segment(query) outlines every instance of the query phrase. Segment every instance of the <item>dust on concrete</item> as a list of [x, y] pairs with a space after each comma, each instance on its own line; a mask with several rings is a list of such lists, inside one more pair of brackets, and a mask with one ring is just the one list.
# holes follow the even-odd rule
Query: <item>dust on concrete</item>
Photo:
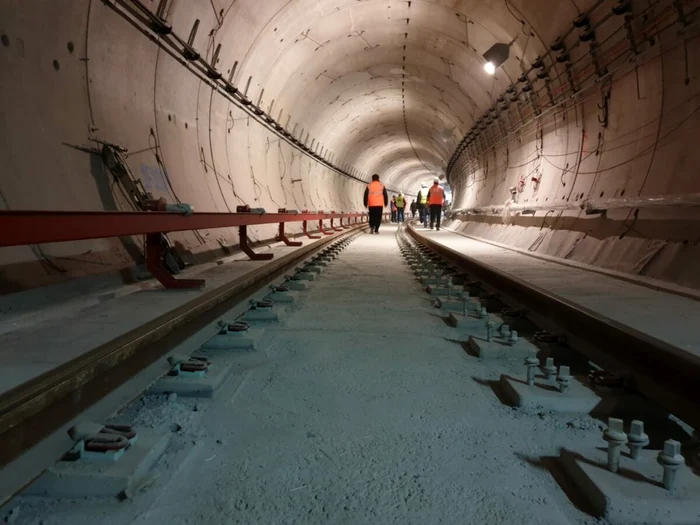
[[553, 476], [553, 458], [563, 446], [595, 446], [602, 443], [597, 420], [549, 413], [528, 413], [500, 404], [494, 388], [501, 373], [524, 374], [524, 367], [516, 363], [484, 363], [466, 354], [455, 335], [430, 305], [401, 259], [390, 229], [386, 227], [379, 236], [361, 236], [311, 287], [280, 325], [268, 328], [256, 356], [240, 356], [255, 363], [237, 372], [212, 401], [149, 396], [136, 400], [114, 420], [176, 432], [170, 449], [140, 490], [125, 500], [51, 501], [23, 498], [17, 524], [188, 524], [203, 523], [260, 524], [285, 523], [410, 524], [455, 523], [585, 525], [599, 522], [574, 506]]

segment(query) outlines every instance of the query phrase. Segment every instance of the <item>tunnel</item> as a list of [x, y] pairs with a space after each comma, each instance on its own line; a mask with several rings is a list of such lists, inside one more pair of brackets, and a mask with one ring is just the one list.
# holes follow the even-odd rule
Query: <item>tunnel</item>
[[[372, 173], [380, 173], [389, 190], [414, 195], [422, 181], [440, 177], [454, 188], [452, 208], [472, 215], [466, 229], [476, 235], [540, 253], [696, 287], [693, 274], [683, 269], [696, 255], [696, 240], [688, 236], [696, 188], [692, 173], [698, 161], [690, 144], [697, 121], [697, 41], [691, 25], [692, 1], [683, 18], [668, 1], [646, 6], [575, 1], [540, 4], [508, 2], [266, 2], [251, 13], [247, 2], [46, 2], [31, 11], [12, 1], [3, 5], [3, 156], [6, 175], [2, 185], [3, 209], [134, 210], [133, 205], [99, 158], [100, 140], [127, 149], [126, 166], [153, 197], [190, 204], [195, 210], [228, 212], [239, 206], [349, 211], [362, 209], [362, 192]], [[19, 249], [3, 252], [2, 288], [16, 291], [90, 274], [124, 270], [139, 263], [144, 250], [114, 239]], [[222, 249], [237, 243], [230, 231], [173, 234], [173, 242], [194, 262], [221, 254]], [[492, 76], [484, 71], [484, 53], [497, 43], [509, 44], [508, 58]], [[213, 81], [198, 61], [188, 60], [178, 37], [222, 78]], [[171, 33], [160, 37], [147, 13], [161, 13]], [[251, 234], [254, 240], [270, 240], [275, 232], [261, 227]], [[237, 98], [224, 91], [223, 80], [245, 95]], [[317, 157], [298, 147], [304, 143]]]
[[[2, 461], [9, 477], [0, 481], [4, 512], [14, 512], [15, 497], [42, 473], [67, 443], [53, 436], [84, 413], [107, 420], [146, 388], [138, 379], [185, 339], [174, 322], [236, 297], [239, 305], [254, 282], [261, 286], [319, 250], [347, 251], [352, 262], [327, 291], [318, 283], [317, 310], [356, 312], [375, 339], [397, 333], [398, 346], [437, 384], [447, 374], [445, 409], [426, 385], [429, 410], [437, 412], [434, 432], [420, 435], [420, 452], [400, 444], [429, 421], [400, 422], [392, 429], [398, 454], [422, 454], [442, 437], [456, 441], [457, 381], [490, 391], [494, 381], [473, 377], [447, 348], [438, 366], [406, 342], [415, 312], [396, 307], [391, 294], [410, 302], [406, 263], [431, 294], [426, 312], [451, 304], [459, 286], [466, 320], [473, 299], [491, 344], [491, 316], [521, 316], [541, 360], [527, 367], [544, 366], [552, 341], [571, 348], [572, 376], [605, 376], [659, 404], [659, 412], [693, 426], [697, 394], [691, 394], [700, 339], [693, 321], [700, 295], [699, 249], [700, 164], [699, 4], [698, 0], [8, 0], [0, 4], [0, 342], [6, 366], [0, 376], [0, 429], [13, 444]], [[391, 469], [370, 454], [354, 451], [395, 481], [370, 482], [346, 501], [338, 490], [318, 505], [294, 500], [314, 484], [298, 475], [289, 493], [265, 492], [265, 475], [250, 475], [260, 494], [245, 497], [203, 496], [204, 505], [224, 506], [226, 511], [188, 515], [199, 522], [284, 523], [285, 505], [309, 510], [289, 523], [516, 523], [520, 507], [513, 500], [529, 475], [520, 467], [513, 494], [494, 498], [490, 487], [509, 483], [482, 460], [467, 476], [474, 488], [465, 500], [483, 502], [491, 510], [443, 512], [441, 504], [454, 504], [458, 472], [449, 466], [451, 453], [472, 454], [470, 447], [447, 450], [437, 445], [427, 465]], [[130, 330], [141, 329], [139, 344], [166, 345], [117, 380], [88, 379], [83, 367], [88, 355], [109, 361]], [[46, 428], [20, 432], [13, 409], [60, 389], [55, 419], [31, 412]], [[592, 518], [556, 491], [541, 500], [567, 510], [529, 514], [526, 522], [585, 524]], [[387, 194], [380, 236], [355, 236], [367, 226], [367, 199], [376, 175]], [[399, 351], [394, 370], [380, 376], [401, 390], [409, 381], [421, 381]], [[495, 407], [484, 416], [498, 421], [473, 445], [516, 436]], [[347, 361], [325, 379], [330, 383], [362, 382], [365, 365]], [[293, 309], [310, 330], [363, 332], [334, 318], [321, 326]], [[271, 343], [266, 362], [231, 366], [277, 368], [288, 356]], [[336, 470], [343, 461], [326, 441], [307, 454], [319, 454]], [[523, 452], [510, 460], [542, 473], [552, 466]], [[95, 391], [60, 390], [79, 376]], [[289, 394], [312, 397], [319, 393], [303, 381]], [[274, 447], [281, 447], [292, 428], [280, 422]], [[405, 203], [405, 223], [393, 216], [393, 198]], [[430, 313], [437, 334], [453, 318]], [[390, 402], [371, 417], [392, 419]], [[46, 510], [23, 502], [31, 520]], [[99, 412], [90, 398], [112, 400]], [[260, 467], [272, 477], [281, 474], [265, 461]], [[599, 427], [575, 420], [576, 432]], [[601, 514], [620, 524], [609, 504]], [[422, 404], [410, 402], [403, 409], [420, 413]], [[63, 508], [54, 518], [78, 519]], [[444, 475], [425, 478], [438, 463]], [[470, 352], [476, 343], [467, 338], [459, 344]], [[478, 472], [486, 472], [486, 488], [479, 487]], [[649, 523], [670, 523], [652, 512]], [[318, 349], [313, 337], [298, 347]], [[378, 396], [390, 396], [375, 377]], [[478, 405], [474, 392], [464, 403]], [[91, 505], [84, 516], [103, 510]], [[274, 510], [260, 511], [265, 499]]]

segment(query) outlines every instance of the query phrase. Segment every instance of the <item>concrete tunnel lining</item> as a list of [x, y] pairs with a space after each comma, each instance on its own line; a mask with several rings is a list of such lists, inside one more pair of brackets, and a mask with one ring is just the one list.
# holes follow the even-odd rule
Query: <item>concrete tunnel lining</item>
[[[296, 147], [288, 139], [225, 95], [144, 27], [144, 32], [116, 9], [136, 0], [42, 0], [39, 8], [28, 10], [26, 0], [10, 0], [0, 6], [0, 65], [1, 135], [0, 209], [133, 210], [133, 205], [108, 172], [97, 152], [85, 152], [95, 138], [128, 147], [127, 166], [155, 197], [193, 205], [196, 211], [233, 212], [242, 203], [272, 211], [279, 209], [363, 211], [362, 195], [370, 175], [377, 172], [392, 190], [410, 194], [437, 175], [444, 177], [454, 215], [441, 233], [487, 264], [511, 260], [514, 274], [555, 263], [578, 277], [576, 296], [624, 313], [627, 305], [606, 298], [607, 285], [595, 287], [579, 275], [608, 272], [623, 280], [675, 285], [681, 294], [700, 288], [698, 210], [700, 149], [694, 146], [700, 129], [700, 26], [672, 20], [678, 6], [698, 17], [697, 0], [632, 2], [631, 22], [611, 13], [618, 0], [257, 0], [168, 0], [165, 15], [177, 34], [186, 38], [195, 19], [200, 23], [193, 45], [209, 61], [221, 45], [216, 68], [241, 91], [252, 77], [248, 97], [288, 132], [322, 152], [323, 163]], [[2, 249], [0, 253], [0, 296], [39, 288], [30, 299], [0, 301], [6, 327], [16, 314], [7, 304], [57, 304], [62, 285], [76, 293], [92, 293], [108, 282], [119, 290], [138, 279], [144, 251], [143, 238], [132, 237]], [[358, 282], [380, 283], [382, 300], [361, 311], [369, 323], [385, 323], [379, 314], [400, 299], [409, 302], [410, 275], [403, 271], [395, 244], [386, 250], [393, 225], [380, 236], [364, 236], [338, 284], [326, 287], [323, 300], [349, 317], [369, 299]], [[221, 259], [239, 244], [237, 228], [172, 233], [171, 240], [188, 261], [214, 271], [237, 258]], [[436, 343], [442, 354], [455, 407], [460, 406], [466, 371], [453, 357], [449, 332]], [[513, 42], [508, 60], [491, 77], [484, 71], [482, 54], [495, 42]], [[681, 335], [686, 310], [655, 318], [652, 329]], [[571, 21], [588, 12], [599, 44], [589, 45]], [[278, 233], [276, 224], [249, 228], [250, 240], [269, 245]], [[325, 328], [328, 319], [313, 310], [300, 315], [310, 329]], [[409, 329], [425, 331], [417, 310], [397, 314]], [[559, 60], [551, 44], [564, 34], [571, 64]], [[460, 153], [464, 138], [478, 129], [488, 113], [492, 116], [475, 141]], [[395, 352], [382, 355], [387, 369], [405, 361]], [[358, 344], [335, 333], [353, 359]], [[547, 77], [538, 77], [532, 62], [542, 55]], [[142, 310], [123, 308], [134, 322], [144, 322]], [[429, 320], [436, 334], [447, 329], [436, 315]], [[300, 234], [301, 224], [286, 225], [287, 234]], [[153, 12], [160, 0], [140, 0]], [[483, 385], [468, 384], [476, 400]], [[433, 359], [421, 349], [410, 359]], [[505, 467], [513, 462], [503, 454], [498, 461]], [[241, 272], [257, 263], [244, 262], [236, 270]], [[505, 91], [514, 86], [514, 101]], [[544, 270], [542, 280], [555, 279]]]
[[[580, 42], [571, 21], [587, 12], [600, 40], [601, 57], [624, 41], [622, 18], [609, 15], [614, 2], [438, 1], [281, 0], [258, 3], [225, 0], [169, 1], [165, 16], [179, 35], [186, 38], [195, 19], [201, 20], [193, 45], [209, 60], [219, 43], [222, 48], [216, 67], [227, 77], [234, 65], [233, 84], [242, 89], [252, 76], [249, 97], [266, 111], [274, 100], [271, 116], [302, 140], [305, 136], [339, 167], [366, 181], [376, 170], [392, 188], [412, 194], [422, 181], [444, 173], [458, 142], [540, 54], [549, 65], [555, 89], [561, 91], [567, 72], [555, 59], [549, 45], [560, 35], [570, 44], [575, 69], [591, 71], [589, 46]], [[204, 211], [227, 211], [242, 203], [268, 208], [361, 210], [362, 183], [347, 178], [299, 152], [212, 89], [123, 19], [113, 8], [93, 0], [51, 4], [30, 13], [17, 1], [5, 3], [2, 11], [7, 39], [0, 57], [9, 74], [0, 85], [7, 108], [2, 126], [8, 140], [0, 152], [13, 176], [0, 179], [5, 208], [130, 209], [127, 202], [110, 186], [97, 160], [65, 145], [84, 145], [90, 134], [130, 148], [129, 167], [147, 181], [154, 196], [187, 202]], [[687, 33], [685, 58], [673, 29], [667, 29], [669, 1], [661, 0], [649, 6], [633, 6], [635, 31], [659, 30], [660, 47], [646, 41], [635, 76], [612, 74], [607, 127], [600, 124], [596, 97], [588, 94], [540, 120], [532, 117], [505, 137], [468, 153], [448, 175], [456, 209], [501, 205], [509, 198], [509, 187], [523, 188], [518, 202], [523, 205], [621, 196], [623, 192], [680, 193], [699, 189], [686, 175], [696, 153], [685, 145], [694, 126], [697, 84], [673, 73], [684, 69], [691, 80], [697, 67], [695, 33]], [[47, 283], [133, 264], [134, 258], [115, 239], [42, 247], [39, 256], [28, 248], [4, 250], [9, 282], [26, 273]], [[234, 230], [176, 234], [176, 241], [193, 256], [237, 244]], [[492, 78], [483, 71], [483, 54], [494, 42], [512, 42], [510, 57]], [[46, 259], [71, 256], [63, 271], [41, 269]], [[51, 21], [51, 38], [41, 44], [31, 36], [46, 21]], [[251, 229], [253, 241], [273, 238], [274, 229], [263, 227]], [[641, 211], [655, 221], [689, 212]], [[546, 100], [545, 83], [531, 79], [539, 101]], [[564, 229], [553, 234], [575, 243], [578, 233]], [[514, 126], [518, 118], [511, 105], [504, 127]], [[615, 144], [617, 135], [632, 134], [626, 148]], [[101, 269], [90, 262], [96, 256], [108, 261]], [[527, 115], [528, 101], [522, 96], [518, 103]], [[667, 239], [679, 235], [668, 222]], [[530, 181], [531, 173], [540, 174], [541, 184]], [[61, 188], [52, 187], [54, 177], [61, 177]], [[146, 1], [144, 5], [154, 11], [158, 2]], [[452, 137], [443, 138], [440, 133], [452, 129]], [[73, 42], [74, 52], [66, 51], [67, 41]], [[26, 79], [21, 88], [13, 79]], [[39, 147], [44, 156], [30, 154]]]

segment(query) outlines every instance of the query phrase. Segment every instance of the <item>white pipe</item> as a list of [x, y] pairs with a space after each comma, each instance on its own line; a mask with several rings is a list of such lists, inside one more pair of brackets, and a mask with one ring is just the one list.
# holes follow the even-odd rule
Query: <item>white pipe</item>
[[533, 205], [514, 203], [510, 201], [506, 204], [494, 204], [485, 206], [452, 210], [452, 214], [483, 214], [487, 213], [502, 214], [506, 208], [511, 212], [536, 211], [566, 211], [570, 210], [591, 212], [625, 208], [689, 207], [700, 207], [700, 192], [691, 194], [675, 194], [603, 199], [587, 200], [579, 204], [566, 202], [557, 204], [539, 204]]
[[643, 196], [624, 198], [613, 198], [605, 200], [597, 200], [585, 201], [585, 205], [584, 209], [589, 210], [620, 208], [645, 208], [668, 207], [696, 207], [700, 206], [700, 193], [694, 193], [690, 194], [676, 194], [649, 196]]

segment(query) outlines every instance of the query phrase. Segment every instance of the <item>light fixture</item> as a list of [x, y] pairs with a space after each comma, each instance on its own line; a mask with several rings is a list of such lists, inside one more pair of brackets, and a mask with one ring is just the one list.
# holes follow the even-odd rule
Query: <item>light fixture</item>
[[482, 55], [486, 62], [483, 67], [488, 74], [493, 75], [496, 69], [502, 65], [509, 57], [509, 50], [515, 39], [514, 39], [509, 43], [496, 43]]

